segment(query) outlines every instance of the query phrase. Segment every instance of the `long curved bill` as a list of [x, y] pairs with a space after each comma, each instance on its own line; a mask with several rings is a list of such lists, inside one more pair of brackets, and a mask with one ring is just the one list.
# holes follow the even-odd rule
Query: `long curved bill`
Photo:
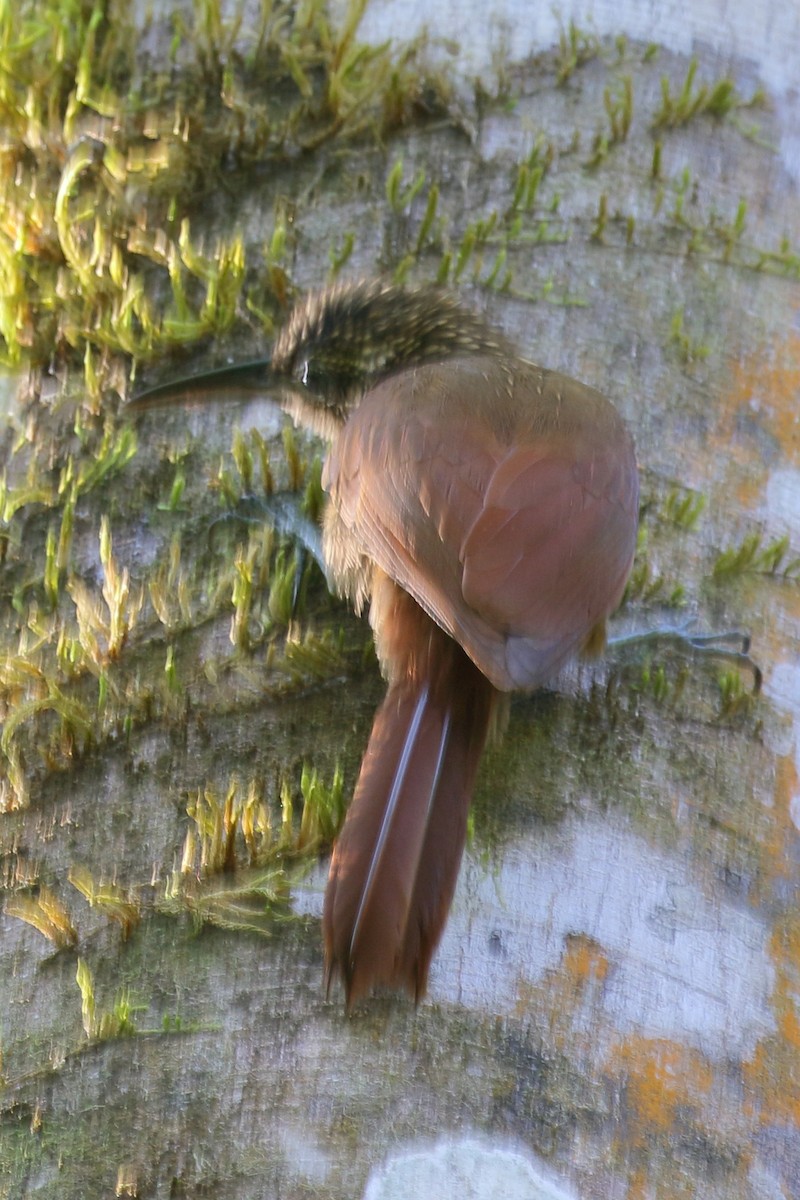
[[151, 408], [204, 403], [223, 399], [227, 402], [250, 398], [255, 393], [263, 393], [278, 385], [279, 381], [271, 370], [271, 360], [266, 358], [224, 367], [156, 385], [133, 396], [126, 405], [127, 411], [140, 412]]

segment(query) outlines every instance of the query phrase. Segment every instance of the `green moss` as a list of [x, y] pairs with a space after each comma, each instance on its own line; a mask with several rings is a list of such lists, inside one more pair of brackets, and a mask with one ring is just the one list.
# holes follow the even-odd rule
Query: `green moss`
[[761, 103], [761, 97], [758, 92], [747, 102], [738, 93], [732, 79], [725, 77], [712, 84], [695, 84], [698, 65], [697, 58], [690, 61], [682, 86], [678, 92], [673, 93], [668, 76], [661, 76], [661, 105], [654, 118], [654, 128], [681, 126], [699, 115], [707, 114], [717, 118], [722, 118], [728, 115], [735, 109], [748, 104]]
[[712, 577], [715, 582], [720, 583], [728, 581], [747, 573], [754, 573], [777, 576], [788, 579], [797, 577], [800, 572], [800, 559], [791, 555], [790, 539], [786, 535], [779, 537], [764, 545], [762, 535], [756, 531], [746, 535], [738, 546], [721, 551], [713, 564]]

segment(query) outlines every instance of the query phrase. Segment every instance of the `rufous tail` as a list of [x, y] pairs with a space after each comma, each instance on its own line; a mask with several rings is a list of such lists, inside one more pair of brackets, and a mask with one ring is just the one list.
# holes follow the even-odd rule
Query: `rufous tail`
[[352, 802], [332, 856], [323, 917], [327, 985], [337, 972], [343, 977], [348, 1009], [375, 986], [404, 987], [419, 1000], [425, 991], [430, 962], [448, 915], [465, 842], [468, 808], [497, 693], [458, 645], [425, 615], [410, 597], [395, 586], [376, 637], [390, 677], [389, 691], [377, 713]]

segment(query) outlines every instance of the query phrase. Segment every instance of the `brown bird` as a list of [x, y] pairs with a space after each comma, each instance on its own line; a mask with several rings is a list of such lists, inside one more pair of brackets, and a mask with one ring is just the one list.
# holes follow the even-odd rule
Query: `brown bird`
[[[248, 383], [279, 388], [283, 406], [295, 420], [331, 440], [322, 480], [329, 497], [324, 523], [323, 556], [332, 586], [360, 611], [366, 602], [388, 691], [375, 719], [351, 805], [333, 851], [323, 917], [327, 985], [341, 973], [348, 1008], [377, 985], [404, 987], [420, 999], [450, 905], [465, 841], [468, 809], [479, 762], [501, 694], [544, 685], [571, 655], [603, 645], [605, 621], [622, 596], [633, 558], [637, 531], [638, 477], [632, 440], [614, 406], [596, 390], [526, 360], [482, 319], [440, 291], [371, 283], [341, 284], [311, 295], [293, 311], [277, 339], [270, 359], [213, 373], [200, 381], [202, 388]], [[181, 390], [168, 384], [139, 398], [146, 403]]]

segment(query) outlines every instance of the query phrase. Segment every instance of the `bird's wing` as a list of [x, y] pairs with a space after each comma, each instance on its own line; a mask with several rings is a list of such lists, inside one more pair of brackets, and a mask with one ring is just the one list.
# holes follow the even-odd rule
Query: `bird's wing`
[[346, 425], [327, 463], [326, 480], [341, 519], [367, 554], [461, 644], [497, 687], [534, 687], [548, 677], [619, 601], [634, 553], [638, 488], [632, 448], [627, 435], [594, 445], [582, 434], [526, 435], [521, 441], [502, 445], [484, 423], [470, 422], [455, 405], [442, 410], [384, 405], [372, 392]]
[[497, 462], [489, 449], [463, 429], [447, 429], [447, 422], [431, 422], [424, 413], [398, 417], [397, 413], [377, 411], [369, 395], [346, 425], [332, 449], [325, 464], [323, 484], [330, 493], [339, 518], [361, 551], [410, 594], [451, 635], [458, 636], [457, 609], [464, 607], [460, 548], [465, 532], [483, 511], [483, 497]]
[[637, 491], [633, 472], [615, 447], [585, 450], [577, 457], [571, 447], [561, 445], [536, 443], [511, 449], [493, 474], [483, 499], [483, 508], [465, 535], [461, 550], [463, 569], [462, 587], [465, 602], [488, 621], [518, 635], [546, 638], [574, 631], [588, 631], [619, 598], [632, 558], [635, 542]]

